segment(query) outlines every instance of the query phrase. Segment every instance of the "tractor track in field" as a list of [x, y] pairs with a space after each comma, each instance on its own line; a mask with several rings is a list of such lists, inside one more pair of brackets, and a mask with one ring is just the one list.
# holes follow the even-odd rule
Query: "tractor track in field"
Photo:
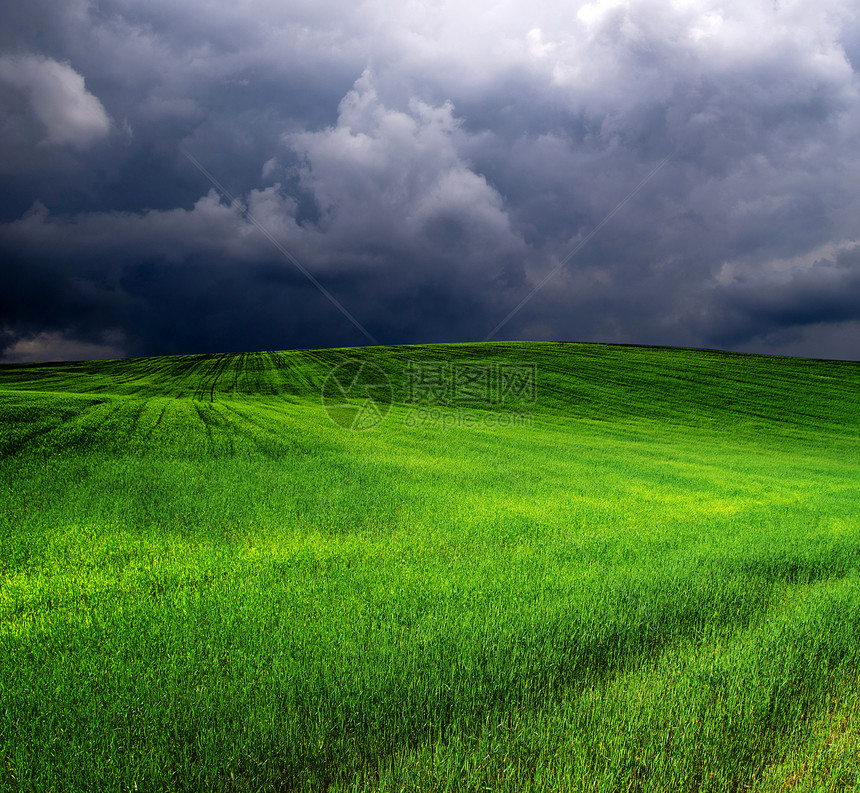
[[215, 401], [215, 392], [219, 380], [228, 366], [231, 356], [228, 354], [223, 354], [217, 362], [215, 375], [211, 382], [209, 393], [209, 400], [211, 404]]
[[310, 454], [309, 450], [302, 447], [292, 439], [288, 439], [282, 434], [275, 431], [258, 420], [252, 418], [235, 407], [234, 405], [226, 403], [220, 403], [223, 408], [239, 417], [241, 421], [235, 425], [240, 428], [242, 423], [247, 423], [257, 428], [267, 435], [282, 442], [289, 440], [292, 446], [299, 452], [303, 454]]
[[206, 401], [206, 395], [208, 392], [208, 400], [211, 404], [215, 402], [215, 394], [218, 382], [220, 378], [228, 367], [231, 359], [235, 355], [228, 353], [223, 353], [212, 359], [212, 363], [211, 372], [201, 384], [194, 398], [200, 401]]
[[198, 415], [206, 430], [210, 448], [213, 444], [213, 436], [211, 427], [204, 414], [204, 411], [201, 405], [195, 402], [194, 405]]
[[[224, 421], [217, 421], [218, 412], [213, 403], [203, 403], [195, 402], [194, 405], [198, 415], [206, 428], [210, 447], [214, 448], [216, 439], [216, 435], [213, 431], [213, 427], [215, 428], [218, 438], [229, 443], [229, 455], [235, 455], [235, 443], [231, 433], [223, 432], [225, 426], [232, 426], [232, 422], [224, 416], [220, 416]], [[218, 405], [220, 410], [224, 408], [224, 404], [219, 402]]]
[[16, 454], [26, 447], [32, 441], [38, 438], [49, 434], [57, 429], [61, 425], [54, 425], [49, 427], [43, 428], [18, 438], [4, 446], [0, 450], [1, 456], [12, 456]]
[[234, 375], [233, 380], [232, 393], [234, 394], [239, 391], [239, 380], [241, 375], [247, 384], [247, 378], [246, 374], [248, 353], [240, 353], [236, 359], [233, 368]]
[[130, 427], [126, 430], [126, 441], [130, 442], [135, 435], [137, 426], [140, 420], [140, 416], [144, 413], [149, 400], [144, 399], [140, 405], [135, 406], [135, 408], [132, 412], [132, 418]]
[[[199, 375], [199, 381], [196, 385], [192, 398], [197, 401], [203, 401], [206, 388], [211, 376], [207, 373], [209, 368], [214, 368], [214, 362], [210, 357], [197, 362], [193, 370], [186, 375], [189, 379], [194, 375]], [[198, 372], [197, 369], [202, 369], [202, 372]]]
[[162, 408], [156, 421], [153, 425], [149, 430], [146, 436], [146, 441], [149, 442], [155, 432], [161, 424], [168, 407], [168, 405], [164, 405]]
[[0, 447], [0, 455], [5, 456], [13, 456], [22, 450], [33, 441], [41, 437], [46, 436], [59, 429], [68, 422], [76, 422], [89, 411], [104, 405], [109, 400], [100, 400], [85, 407], [79, 412], [68, 418], [62, 419], [56, 424], [39, 429], [10, 441], [9, 443], [4, 446]]

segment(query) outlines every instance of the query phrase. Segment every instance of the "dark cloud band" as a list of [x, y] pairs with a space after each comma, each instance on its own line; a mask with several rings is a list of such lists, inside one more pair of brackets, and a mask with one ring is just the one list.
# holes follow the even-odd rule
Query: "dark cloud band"
[[[744, 3], [583, 2], [576, 8], [507, 3], [505, 13], [487, 14], [483, 3], [432, 5], [319, 3], [223, 5], [38, 0], [11, 8], [0, 42], [0, 180], [0, 356], [16, 359], [346, 345], [481, 340], [495, 326], [501, 337], [636, 342], [853, 358], [857, 316], [860, 94], [855, 66], [860, 35], [848, 4], [758, 6]], [[674, 157], [615, 215], [619, 200], [672, 151]], [[220, 195], [182, 153], [188, 152], [221, 183]], [[560, 270], [557, 263], [585, 239], [589, 242]], [[243, 214], [223, 198], [228, 190], [247, 211]]]

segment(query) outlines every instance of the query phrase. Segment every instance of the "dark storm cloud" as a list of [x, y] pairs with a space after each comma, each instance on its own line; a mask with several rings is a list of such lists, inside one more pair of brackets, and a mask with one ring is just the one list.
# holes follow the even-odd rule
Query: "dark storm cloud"
[[365, 339], [250, 222], [228, 206], [182, 152], [190, 152], [248, 207], [253, 218], [312, 272], [378, 340], [385, 343], [480, 340], [668, 154], [672, 158], [499, 333], [499, 338], [571, 339], [690, 345], [853, 358], [860, 300], [858, 205], [858, 24], [847, 3], [801, 4], [617, 1], [564, 6], [537, 3], [416, 5], [390, 2], [205, 2], [39, 1], [9, 6], [0, 43], [0, 176], [6, 185], [0, 202], [0, 346], [7, 360], [363, 344]]

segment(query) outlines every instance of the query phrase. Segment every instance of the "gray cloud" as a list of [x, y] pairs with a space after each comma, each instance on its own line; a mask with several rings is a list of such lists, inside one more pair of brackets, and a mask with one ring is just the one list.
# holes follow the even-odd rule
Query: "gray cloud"
[[190, 151], [383, 343], [479, 340], [666, 155], [672, 159], [502, 331], [501, 337], [681, 344], [854, 359], [860, 277], [858, 204], [860, 107], [857, 74], [860, 28], [848, 2], [764, 5], [738, 2], [621, 0], [567, 6], [529, 3], [282, 3], [260, 0], [244, 4], [40, 0], [10, 7], [0, 58], [1, 145], [10, 153], [0, 211], [0, 344], [7, 358], [64, 356], [95, 348], [130, 354], [362, 344], [363, 338], [250, 223], [229, 207], [181, 153]]

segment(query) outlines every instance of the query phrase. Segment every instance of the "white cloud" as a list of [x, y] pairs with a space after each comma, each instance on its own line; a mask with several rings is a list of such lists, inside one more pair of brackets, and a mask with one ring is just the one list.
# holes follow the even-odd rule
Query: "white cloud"
[[474, 144], [475, 135], [465, 131], [450, 102], [437, 107], [412, 98], [403, 111], [386, 107], [378, 96], [371, 72], [365, 72], [341, 103], [337, 124], [321, 131], [288, 133], [283, 141], [302, 158], [301, 179], [322, 212], [321, 228], [342, 246], [354, 246], [370, 242], [393, 244], [406, 248], [427, 247], [426, 235], [445, 229], [451, 236], [445, 244], [484, 245], [487, 253], [504, 248], [515, 252], [523, 247], [522, 241], [512, 230], [501, 194], [469, 163], [464, 153]]
[[32, 112], [44, 127], [43, 143], [50, 145], [70, 145], [78, 147], [85, 147], [108, 135], [112, 123], [99, 99], [86, 89], [84, 78], [69, 65], [39, 55], [0, 56], [0, 80], [25, 93]]

